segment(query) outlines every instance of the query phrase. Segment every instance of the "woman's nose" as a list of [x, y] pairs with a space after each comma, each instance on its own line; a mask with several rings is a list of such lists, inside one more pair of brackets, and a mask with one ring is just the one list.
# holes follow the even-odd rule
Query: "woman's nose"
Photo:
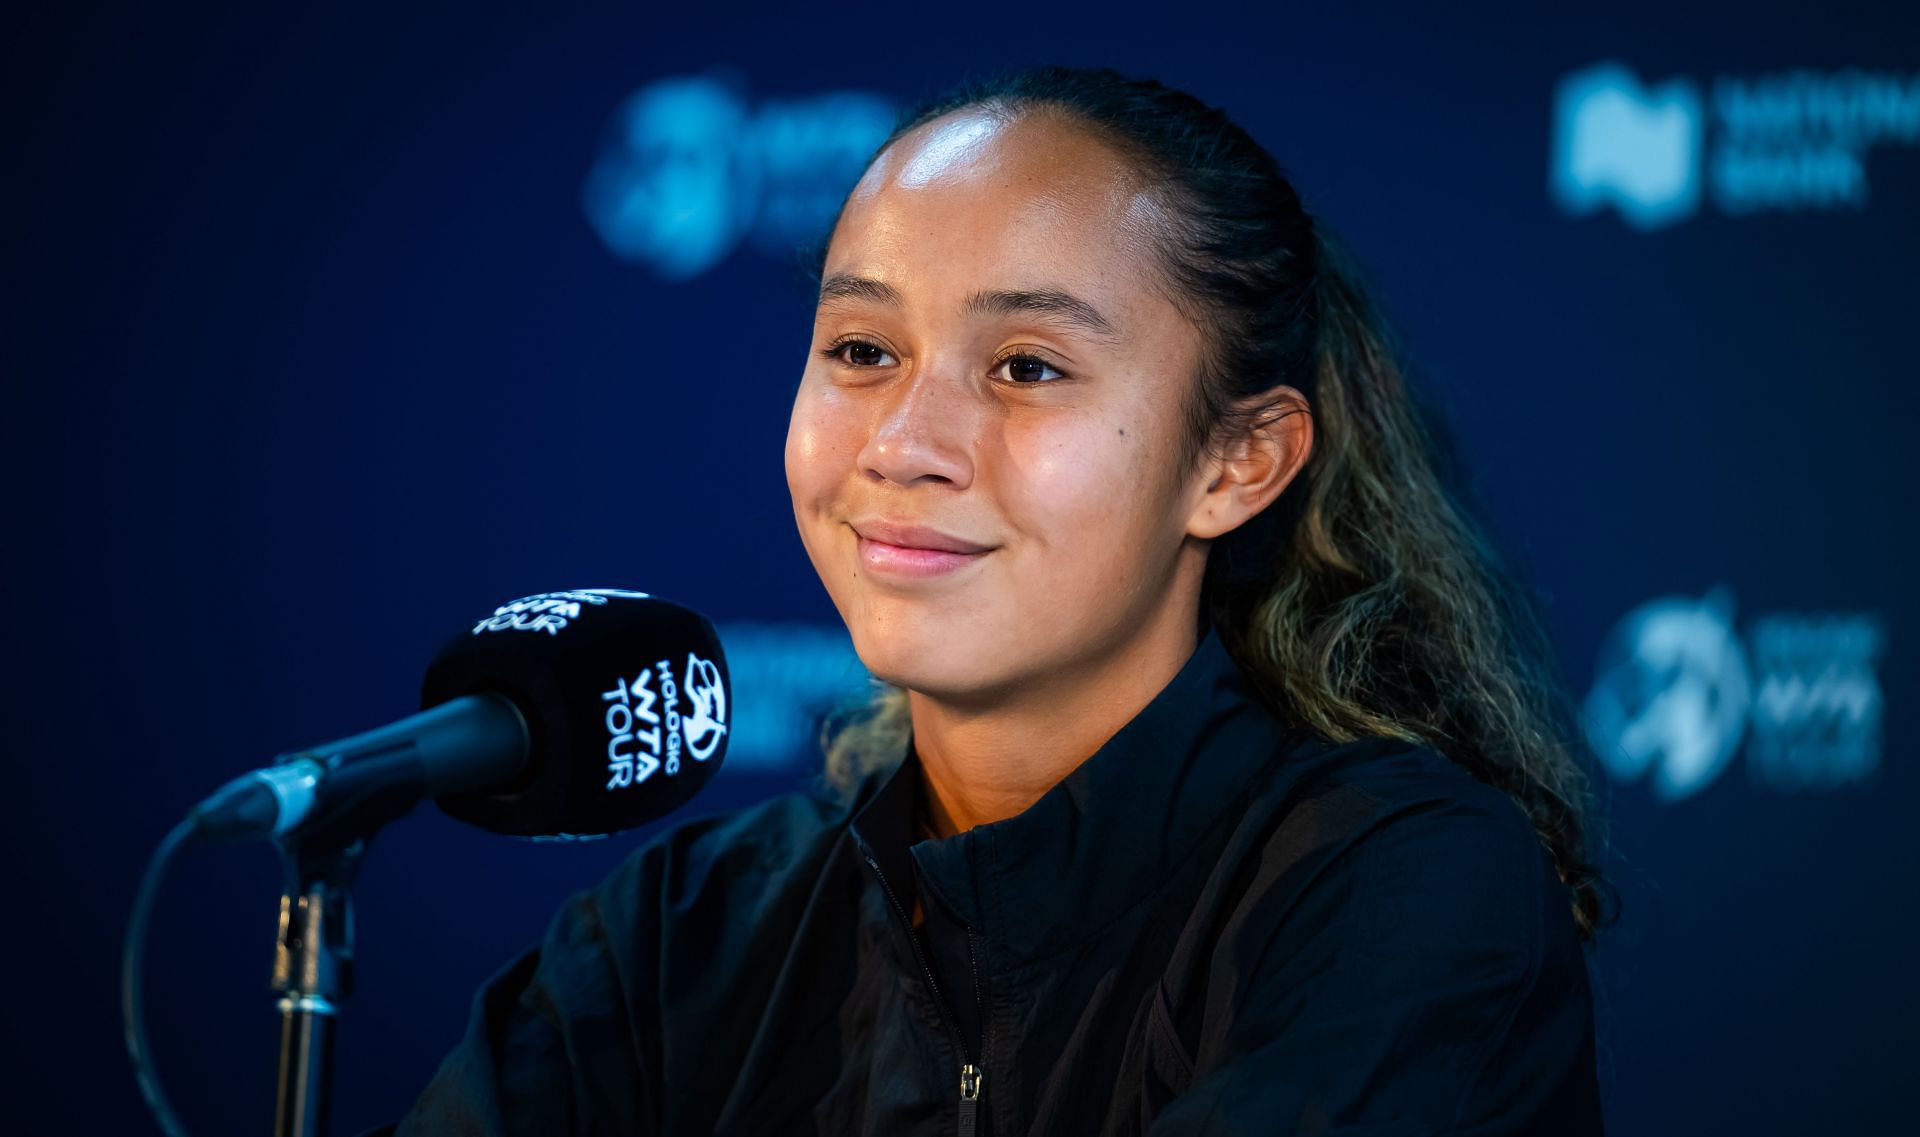
[[954, 369], [929, 366], [916, 371], [885, 390], [866, 442], [857, 459], [864, 475], [908, 487], [929, 481], [946, 483], [959, 490], [971, 484], [974, 470], [971, 440], [978, 411], [968, 378]]

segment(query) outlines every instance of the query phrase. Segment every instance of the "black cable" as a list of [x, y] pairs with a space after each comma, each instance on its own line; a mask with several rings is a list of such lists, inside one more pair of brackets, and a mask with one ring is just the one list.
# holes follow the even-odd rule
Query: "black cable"
[[164, 1095], [151, 1061], [142, 1004], [143, 994], [142, 969], [147, 924], [155, 896], [166, 869], [181, 846], [196, 835], [197, 813], [181, 821], [164, 838], [150, 860], [136, 895], [123, 951], [122, 1005], [125, 1040], [135, 1075], [146, 1102], [167, 1137], [186, 1137], [186, 1131]]

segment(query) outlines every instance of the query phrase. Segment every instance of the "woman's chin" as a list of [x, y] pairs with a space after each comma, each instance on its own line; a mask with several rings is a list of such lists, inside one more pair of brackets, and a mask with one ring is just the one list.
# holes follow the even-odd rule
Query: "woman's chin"
[[888, 684], [939, 698], [962, 699], [994, 684], [995, 659], [982, 656], [996, 657], [1002, 668], [1009, 659], [1005, 646], [995, 653], [975, 647], [975, 635], [953, 630], [919, 629], [909, 636], [894, 628], [885, 633], [853, 633], [855, 650], [869, 674]]

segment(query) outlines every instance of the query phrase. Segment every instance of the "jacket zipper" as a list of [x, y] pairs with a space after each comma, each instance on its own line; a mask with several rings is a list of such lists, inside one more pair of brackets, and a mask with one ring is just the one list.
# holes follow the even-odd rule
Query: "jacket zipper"
[[[990, 1062], [993, 1036], [991, 1019], [986, 1012], [979, 975], [977, 956], [974, 948], [975, 930], [970, 926], [966, 926], [969, 962], [976, 1007], [976, 1015], [982, 1024], [982, 1051], [978, 1065], [974, 1070], [974, 1079], [972, 1088], [973, 1100], [977, 1101], [984, 1079], [984, 1069]], [[961, 1130], [965, 1137], [972, 1137], [973, 1127], [969, 1120], [968, 1091], [965, 1068], [962, 1070], [962, 1117]]]
[[[960, 1060], [958, 1131], [961, 1137], [975, 1137], [978, 1124], [978, 1102], [984, 1086], [984, 1070], [973, 1062], [972, 1056], [955, 1024], [929, 964], [914, 933], [910, 917], [873, 856], [863, 851], [863, 856], [879, 880], [890, 904], [906, 930], [909, 944], [920, 967], [943, 1025], [951, 1037]], [[973, 931], [970, 926], [967, 930], [970, 967], [973, 971], [976, 1005], [980, 1002], [977, 968], [973, 947]]]

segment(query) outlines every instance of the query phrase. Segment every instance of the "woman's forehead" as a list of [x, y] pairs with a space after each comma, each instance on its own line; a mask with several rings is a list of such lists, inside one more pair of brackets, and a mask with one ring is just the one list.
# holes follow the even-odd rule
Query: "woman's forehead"
[[1005, 140], [1014, 123], [995, 115], [962, 113], [946, 116], [920, 127], [878, 156], [868, 172], [875, 186], [889, 184], [905, 188], [916, 188], [992, 170], [1007, 163], [1007, 146], [994, 144]]
[[972, 107], [924, 123], [896, 139], [869, 164], [848, 198], [854, 203], [877, 194], [967, 188], [1008, 190], [1046, 188], [1111, 196], [1114, 189], [1128, 187], [1142, 179], [1129, 161], [1086, 124], [1049, 111], [1029, 111], [1013, 117]]
[[[1163, 222], [1159, 205], [1110, 149], [1068, 126], [1025, 119], [1011, 124], [992, 116], [948, 117], [908, 134], [878, 158], [849, 199], [833, 235], [822, 275], [822, 302], [911, 302], [915, 292], [950, 292], [976, 314], [991, 311], [995, 304], [977, 302], [982, 293], [1056, 293], [1078, 298], [1108, 315], [1109, 331], [1119, 323], [1113, 310], [1133, 307], [1131, 295], [1147, 288], [1155, 254], [1151, 234]], [[880, 282], [888, 287], [848, 286], [850, 281]]]

